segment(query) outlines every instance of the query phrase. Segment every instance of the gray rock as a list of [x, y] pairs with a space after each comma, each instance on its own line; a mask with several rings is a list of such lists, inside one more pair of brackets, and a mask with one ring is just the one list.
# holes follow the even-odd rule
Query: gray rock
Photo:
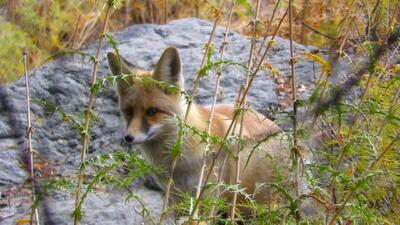
[[[145, 69], [152, 69], [165, 48], [169, 46], [176, 46], [181, 54], [186, 87], [190, 90], [199, 69], [204, 47], [208, 39], [212, 27], [212, 23], [196, 19], [180, 19], [165, 25], [155, 25], [149, 24], [135, 25], [115, 34], [121, 54], [134, 64]], [[46, 64], [29, 74], [32, 99], [43, 99], [63, 108], [67, 113], [79, 116], [86, 108], [91, 77], [92, 64], [78, 56], [60, 56], [54, 61]], [[21, 162], [27, 145], [23, 140], [26, 128], [26, 114], [24, 88], [24, 78], [14, 83], [0, 88], [0, 191], [3, 195], [9, 193], [10, 189], [21, 186], [26, 180], [28, 176]], [[33, 145], [40, 158], [50, 164], [60, 176], [70, 177], [76, 175], [79, 163], [81, 143], [78, 131], [62, 119], [59, 113], [50, 113], [33, 101], [32, 106], [33, 132]], [[94, 126], [89, 150], [91, 155], [117, 151], [125, 148], [121, 144], [124, 125], [120, 117], [115, 87], [111, 84], [108, 89], [101, 91], [95, 102], [95, 110], [100, 120]], [[139, 212], [134, 209], [138, 207], [138, 202], [125, 203], [125, 198], [122, 193], [115, 190], [111, 193], [105, 192], [97, 192], [90, 194], [85, 204], [86, 214], [83, 224], [141, 224], [143, 220]], [[249, 97], [250, 104], [258, 110], [265, 113], [270, 106], [278, 103], [273, 80], [263, 72], [259, 73]], [[236, 66], [223, 66], [224, 76], [221, 85], [223, 97], [219, 102], [235, 102], [239, 88], [245, 78], [245, 72]], [[73, 208], [73, 198], [68, 192], [47, 197], [46, 201], [57, 224], [72, 224], [70, 214]], [[245, 64], [249, 55], [250, 39], [231, 31], [225, 58]], [[290, 72], [289, 61], [289, 41], [276, 37], [276, 45], [269, 53], [267, 62], [279, 68], [282, 74], [288, 76]], [[29, 200], [21, 204], [0, 205], [0, 224], [14, 224], [17, 218], [27, 217], [29, 211]], [[149, 208], [158, 216], [162, 203], [162, 196], [157, 192], [151, 191], [139, 184], [136, 193], [143, 198]], [[216, 74], [212, 71], [202, 82], [196, 98], [199, 103], [211, 103]], [[301, 61], [295, 65], [299, 83], [311, 87], [313, 79], [313, 62]], [[103, 79], [109, 74], [106, 53], [112, 49], [107, 43], [101, 53], [98, 78]], [[224, 28], [218, 27], [214, 44], [217, 51], [222, 43]], [[316, 48], [294, 44], [296, 53], [312, 50]], [[93, 43], [83, 50], [94, 55], [98, 43]], [[17, 201], [22, 196], [8, 195]], [[316, 64], [316, 75], [320, 69]], [[214, 57], [219, 58], [217, 53]]]

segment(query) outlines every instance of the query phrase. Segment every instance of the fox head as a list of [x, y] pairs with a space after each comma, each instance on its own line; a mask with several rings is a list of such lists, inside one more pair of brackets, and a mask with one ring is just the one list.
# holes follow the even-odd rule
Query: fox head
[[[182, 115], [182, 102], [180, 93], [174, 93], [163, 89], [156, 85], [147, 85], [139, 82], [140, 78], [152, 78], [157, 81], [165, 82], [179, 87], [183, 89], [184, 83], [181, 71], [181, 60], [178, 52], [176, 48], [171, 47], [166, 49], [160, 58], [153, 72], [144, 71], [134, 67], [125, 60], [113, 53], [108, 53], [108, 60], [111, 71], [115, 75], [119, 75], [124, 74], [133, 76], [127, 76], [127, 79], [117, 79], [117, 85], [120, 109], [127, 125], [125, 139], [128, 142], [136, 144], [144, 143], [159, 138], [167, 132], [173, 132], [176, 128], [176, 123], [172, 123], [173, 115]], [[134, 76], [137, 76], [139, 79], [134, 79]]]

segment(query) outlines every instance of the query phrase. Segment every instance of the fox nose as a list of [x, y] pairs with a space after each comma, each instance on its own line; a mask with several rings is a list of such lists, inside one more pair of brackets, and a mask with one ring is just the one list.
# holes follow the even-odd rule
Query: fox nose
[[126, 135], [124, 138], [126, 142], [130, 143], [134, 141], [134, 137], [130, 135]]

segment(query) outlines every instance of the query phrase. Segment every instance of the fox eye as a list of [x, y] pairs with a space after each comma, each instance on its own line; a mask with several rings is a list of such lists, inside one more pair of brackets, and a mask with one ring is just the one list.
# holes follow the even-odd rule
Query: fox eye
[[157, 108], [150, 108], [146, 111], [146, 115], [151, 117], [152, 116], [156, 115], [159, 111]]

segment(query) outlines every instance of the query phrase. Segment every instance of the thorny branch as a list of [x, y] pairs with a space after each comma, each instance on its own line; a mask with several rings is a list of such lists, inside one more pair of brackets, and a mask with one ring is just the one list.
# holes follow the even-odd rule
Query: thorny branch
[[32, 209], [30, 223], [32, 225], [33, 223], [33, 216], [35, 217], [35, 221], [36, 225], [39, 225], [39, 219], [38, 210], [36, 206], [36, 200], [37, 200], [36, 196], [35, 185], [36, 183], [34, 171], [34, 161], [33, 156], [32, 141], [32, 137], [33, 129], [31, 123], [30, 99], [29, 78], [28, 79], [27, 69], [27, 54], [25, 50], [24, 49], [23, 56], [24, 71], [25, 81], [25, 91], [27, 102], [26, 101], [27, 115], [27, 121], [28, 125], [27, 129], [28, 145], [29, 162], [28, 166], [29, 166], [30, 177], [32, 181]]

